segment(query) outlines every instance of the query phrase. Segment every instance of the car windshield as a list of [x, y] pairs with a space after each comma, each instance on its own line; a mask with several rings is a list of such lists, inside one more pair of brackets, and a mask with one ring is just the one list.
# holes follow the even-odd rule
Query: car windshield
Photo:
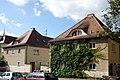
[[0, 72], [0, 77], [3, 73], [4, 72]]
[[32, 73], [34, 74], [29, 74], [25, 77], [28, 78], [44, 78], [44, 74], [38, 74]]

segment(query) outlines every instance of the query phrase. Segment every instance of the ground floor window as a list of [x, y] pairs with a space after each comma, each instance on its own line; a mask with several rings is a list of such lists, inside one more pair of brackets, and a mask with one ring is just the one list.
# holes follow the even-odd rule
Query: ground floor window
[[96, 70], [96, 64], [89, 64], [89, 70]]

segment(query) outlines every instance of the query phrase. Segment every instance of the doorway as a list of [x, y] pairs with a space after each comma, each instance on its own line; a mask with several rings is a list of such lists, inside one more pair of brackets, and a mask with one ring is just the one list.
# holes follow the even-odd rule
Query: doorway
[[32, 67], [31, 71], [33, 72], [35, 69], [35, 62], [30, 62], [30, 63]]

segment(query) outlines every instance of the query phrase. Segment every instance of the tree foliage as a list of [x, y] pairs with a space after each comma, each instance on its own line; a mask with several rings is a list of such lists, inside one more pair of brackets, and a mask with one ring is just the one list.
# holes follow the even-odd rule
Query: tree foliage
[[[106, 10], [107, 13], [103, 15], [104, 19], [105, 22], [109, 30], [111, 30], [112, 33], [114, 31], [118, 34], [116, 35], [120, 35], [120, 0], [108, 0], [109, 6]], [[110, 33], [110, 32], [109, 31], [109, 33]]]
[[4, 67], [8, 65], [7, 61], [5, 60], [4, 56], [0, 55], [0, 67]]
[[51, 48], [50, 46], [51, 54], [51, 59], [50, 63], [51, 71], [57, 75], [57, 76], [62, 77], [85, 77], [88, 75], [84, 73], [83, 70], [85, 70], [89, 64], [93, 62], [97, 62], [99, 58], [100, 59], [105, 59], [104, 55], [98, 52], [102, 51], [101, 50], [100, 48], [94, 49], [94, 50], [90, 48], [88, 48], [88, 42], [87, 42], [83, 40], [81, 41], [69, 41], [59, 42], [55, 42], [51, 43]]

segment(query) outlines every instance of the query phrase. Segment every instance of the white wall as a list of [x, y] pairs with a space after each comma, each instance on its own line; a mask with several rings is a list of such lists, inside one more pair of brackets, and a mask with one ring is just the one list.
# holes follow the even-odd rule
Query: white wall
[[25, 73], [29, 73], [31, 69], [31, 65], [26, 65], [20, 66], [10, 65], [9, 68], [10, 66], [10, 71], [17, 72]]

